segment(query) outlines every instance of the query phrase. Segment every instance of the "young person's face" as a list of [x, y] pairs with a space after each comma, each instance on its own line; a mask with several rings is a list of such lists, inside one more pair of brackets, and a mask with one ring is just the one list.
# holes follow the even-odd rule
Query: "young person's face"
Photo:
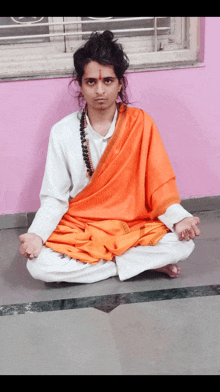
[[84, 68], [84, 74], [82, 78], [81, 91], [89, 107], [91, 106], [93, 109], [97, 109], [102, 110], [107, 109], [114, 105], [117, 99], [119, 91], [121, 90], [122, 85], [117, 78], [114, 71], [114, 67], [110, 65], [108, 66], [101, 65], [94, 61], [90, 61]]

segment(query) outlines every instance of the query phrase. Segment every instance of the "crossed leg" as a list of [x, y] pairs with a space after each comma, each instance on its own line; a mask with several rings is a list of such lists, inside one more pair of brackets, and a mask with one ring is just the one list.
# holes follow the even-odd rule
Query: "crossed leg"
[[138, 246], [130, 249], [120, 256], [116, 256], [116, 263], [118, 268], [118, 272], [120, 280], [126, 280], [146, 270], [152, 270], [168, 274], [172, 278], [176, 277], [180, 273], [180, 269], [176, 264], [181, 260], [187, 259], [192, 252], [195, 246], [193, 241], [179, 241], [177, 233], [168, 233], [154, 246]]
[[154, 246], [138, 246], [130, 249], [120, 256], [115, 256], [114, 261], [107, 261], [101, 260], [96, 264], [84, 263], [78, 260], [73, 259], [66, 255], [60, 254], [45, 246], [44, 245], [38, 257], [32, 260], [28, 259], [27, 263], [27, 267], [30, 273], [35, 279], [39, 279], [48, 282], [62, 282], [91, 283], [106, 279], [113, 276], [119, 276], [119, 279], [123, 281], [141, 273], [146, 270], [153, 270], [167, 274], [174, 279], [179, 273], [181, 269], [176, 265], [178, 261], [186, 259], [190, 255], [194, 248], [194, 244], [192, 240], [188, 241], [179, 241], [176, 233], [168, 233]]

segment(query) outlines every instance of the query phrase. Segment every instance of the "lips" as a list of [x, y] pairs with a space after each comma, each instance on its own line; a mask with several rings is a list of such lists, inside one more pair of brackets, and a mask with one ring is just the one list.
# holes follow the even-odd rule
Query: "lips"
[[103, 102], [107, 100], [104, 98], [96, 98], [95, 101], [99, 102]]

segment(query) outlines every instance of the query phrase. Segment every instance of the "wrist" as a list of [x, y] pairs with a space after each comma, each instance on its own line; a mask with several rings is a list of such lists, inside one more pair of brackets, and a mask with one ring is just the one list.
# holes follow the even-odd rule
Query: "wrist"
[[38, 235], [35, 233], [28, 233], [31, 234], [37, 237], [41, 240], [43, 246], [44, 242], [43, 239]]

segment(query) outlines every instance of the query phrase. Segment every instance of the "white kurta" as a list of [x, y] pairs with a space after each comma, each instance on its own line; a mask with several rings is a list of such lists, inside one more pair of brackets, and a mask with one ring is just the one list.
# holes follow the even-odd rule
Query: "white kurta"
[[[39, 256], [32, 260], [28, 260], [27, 265], [28, 270], [34, 278], [46, 281], [60, 281], [90, 283], [118, 275], [122, 281], [149, 269], [159, 268], [171, 263], [176, 263], [180, 260], [187, 258], [194, 248], [193, 241], [179, 241], [177, 236], [173, 229], [173, 225], [191, 214], [178, 204], [174, 204], [168, 208], [164, 214], [158, 217], [173, 233], [168, 233], [154, 246], [139, 246], [130, 249], [122, 255], [115, 257], [115, 261], [101, 261], [95, 265], [75, 260], [66, 255], [62, 255], [44, 246]], [[56, 228], [62, 217], [68, 210], [70, 200], [76, 196], [88, 183], [89, 179], [86, 175], [86, 167], [83, 160], [79, 130], [81, 112], [75, 112], [66, 117], [52, 127], [49, 141], [48, 152], [44, 176], [40, 195], [41, 205], [28, 231], [39, 235], [45, 243], [49, 237]], [[87, 124], [86, 133], [89, 140], [90, 152], [94, 169], [96, 167], [114, 131], [117, 118], [117, 109], [114, 118], [107, 134], [103, 136], [93, 130], [87, 116]]]

